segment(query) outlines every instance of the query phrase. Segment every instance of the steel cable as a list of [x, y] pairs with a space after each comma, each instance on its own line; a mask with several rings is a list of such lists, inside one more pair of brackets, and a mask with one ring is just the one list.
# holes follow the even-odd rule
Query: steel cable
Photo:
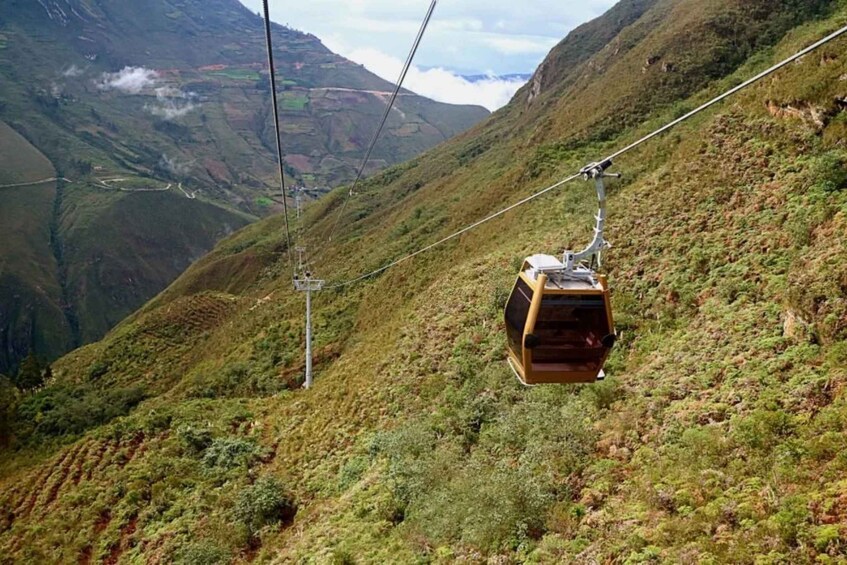
[[292, 250], [292, 241], [289, 222], [286, 189], [284, 175], [284, 164], [281, 140], [281, 131], [277, 96], [271, 25], [269, 10], [268, 0], [263, 0], [265, 27], [272, 105], [274, 121], [277, 153], [279, 170], [279, 176], [282, 193], [282, 198], [287, 247], [287, 253], [290, 267], [294, 272], [294, 266]]
[[[659, 135], [684, 122], [738, 92], [747, 88], [786, 66], [830, 42], [847, 33], [847, 25], [837, 31], [755, 76], [704, 104], [692, 111], [647, 135], [611, 155], [602, 161], [613, 161]], [[347, 287], [382, 273], [389, 269], [454, 239], [478, 227], [530, 202], [551, 191], [580, 177], [583, 173], [578, 173], [545, 188], [512, 205], [466, 227], [438, 241], [402, 257], [378, 269], [343, 282], [328, 285], [324, 288], [328, 290]]]

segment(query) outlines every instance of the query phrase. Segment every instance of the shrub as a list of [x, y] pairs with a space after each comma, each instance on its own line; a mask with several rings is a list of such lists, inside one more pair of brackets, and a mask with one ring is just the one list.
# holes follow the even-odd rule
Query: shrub
[[793, 496], [784, 501], [778, 513], [771, 518], [771, 522], [785, 543], [789, 545], [794, 545], [797, 541], [798, 535], [808, 522], [810, 515], [806, 502], [801, 496]]
[[186, 451], [192, 454], [198, 454], [202, 452], [212, 444], [213, 438], [210, 430], [206, 429], [198, 429], [191, 426], [182, 426], [177, 431], [178, 438]]
[[234, 509], [235, 518], [247, 528], [251, 535], [255, 535], [258, 531], [267, 526], [290, 521], [296, 513], [297, 509], [296, 503], [280, 482], [273, 477], [266, 476], [261, 478], [253, 485], [248, 487], [241, 492]]
[[818, 551], [823, 553], [833, 549], [839, 550], [842, 549], [843, 544], [839, 528], [839, 526], [832, 524], [818, 527], [815, 531], [814, 536], [814, 541], [815, 547]]
[[6, 377], [0, 375], [0, 446], [7, 446], [11, 440], [14, 421], [17, 408], [18, 396], [18, 391]]
[[225, 564], [231, 562], [231, 555], [226, 551], [213, 545], [196, 543], [189, 546], [178, 553], [175, 562], [181, 565], [212, 565]]
[[127, 414], [145, 398], [145, 392], [139, 387], [132, 387], [102, 390], [86, 385], [75, 387], [61, 385], [44, 389], [24, 400], [18, 408], [16, 425], [22, 434], [35, 439], [39, 436], [59, 436], [79, 434], [93, 427], [107, 423], [116, 418]]
[[88, 373], [88, 381], [95, 381], [99, 379], [106, 374], [109, 370], [109, 364], [103, 361], [99, 360], [93, 363], [90, 367]]
[[220, 438], [214, 440], [205, 451], [203, 458], [204, 465], [211, 468], [216, 467], [218, 468], [229, 469], [244, 465], [248, 467], [261, 456], [261, 449], [254, 442], [238, 438]]
[[369, 461], [366, 457], [358, 456], [347, 461], [339, 472], [338, 486], [341, 491], [345, 491], [357, 483], [368, 469], [370, 465]]

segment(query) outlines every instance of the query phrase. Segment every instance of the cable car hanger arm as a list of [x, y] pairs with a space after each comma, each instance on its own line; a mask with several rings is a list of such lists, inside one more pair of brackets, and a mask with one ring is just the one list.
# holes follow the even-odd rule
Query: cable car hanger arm
[[594, 179], [599, 203], [599, 208], [595, 220], [594, 237], [591, 243], [584, 249], [578, 253], [568, 250], [564, 252], [563, 263], [568, 274], [578, 276], [583, 274], [578, 267], [582, 262], [587, 261], [599, 267], [601, 263], [601, 257], [602, 251], [611, 247], [604, 237], [605, 224], [607, 219], [606, 196], [606, 188], [604, 178], [609, 177], [621, 178], [621, 174], [612, 174], [605, 171], [613, 165], [611, 158], [602, 162], [589, 164], [579, 172], [585, 180]]

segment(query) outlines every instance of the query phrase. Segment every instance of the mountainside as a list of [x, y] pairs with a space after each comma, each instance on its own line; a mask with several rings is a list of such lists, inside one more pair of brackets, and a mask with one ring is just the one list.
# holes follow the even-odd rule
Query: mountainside
[[[224, 236], [258, 217], [280, 209], [262, 20], [235, 0], [110, 2], [103, 0], [10, 0], [0, 15], [0, 141], [5, 149], [0, 186], [54, 179], [44, 183], [0, 188], [4, 214], [13, 214], [34, 233], [27, 237], [8, 222], [0, 226], [0, 238], [29, 246], [27, 250], [0, 249], [0, 264], [12, 265], [3, 275], [0, 318], [0, 370], [11, 370], [31, 349], [49, 361], [77, 345], [95, 340], [157, 293]], [[353, 178], [393, 87], [361, 67], [330, 52], [315, 37], [275, 25], [277, 59], [288, 182], [316, 189], [305, 194], [319, 194]], [[488, 114], [483, 108], [440, 104], [404, 91], [367, 173], [409, 158], [467, 128]], [[31, 168], [27, 155], [40, 152], [44, 167]], [[25, 253], [31, 260], [21, 261], [10, 253]]]
[[[607, 269], [620, 338], [602, 385], [520, 388], [506, 364], [502, 307], [524, 256], [576, 247], [589, 238], [595, 204], [590, 183], [572, 184], [359, 285], [318, 293], [314, 303], [317, 377], [313, 390], [301, 390], [303, 297], [292, 291], [280, 216], [254, 223], [228, 238], [100, 342], [76, 351], [54, 364], [54, 380], [42, 391], [0, 406], [0, 439], [12, 444], [0, 458], [0, 551], [9, 562], [64, 561], [219, 563], [235, 562], [314, 563], [840, 563], [847, 549], [847, 198], [847, 38], [842, 38], [618, 161], [624, 179], [610, 183]], [[509, 106], [466, 134], [369, 180], [350, 202], [333, 243], [324, 243], [347, 192], [339, 189], [307, 210], [301, 242], [318, 249], [312, 266], [333, 283], [368, 272], [506, 206], [618, 149], [847, 23], [844, 1], [659, 0], [625, 2], [578, 32], [597, 38], [583, 45], [566, 38]]]

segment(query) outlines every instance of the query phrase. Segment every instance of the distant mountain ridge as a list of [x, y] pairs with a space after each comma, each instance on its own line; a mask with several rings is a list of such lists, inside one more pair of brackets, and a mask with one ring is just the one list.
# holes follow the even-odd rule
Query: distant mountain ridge
[[[142, 0], [127, 2], [100, 0], [8, 0], [0, 13], [0, 125], [11, 155], [0, 171], [0, 185], [59, 177], [71, 180], [0, 190], [0, 239], [26, 247], [29, 259], [20, 261], [9, 246], [0, 247], [0, 372], [9, 370], [31, 350], [50, 360], [71, 348], [98, 338], [159, 291], [226, 234], [281, 207], [271, 118], [262, 20], [235, 0]], [[384, 108], [391, 85], [361, 67], [329, 51], [316, 37], [274, 25], [286, 178], [289, 183], [315, 187], [337, 186], [351, 180]], [[414, 156], [477, 122], [489, 113], [483, 108], [442, 104], [405, 94], [392, 114], [367, 173]], [[15, 209], [30, 214], [26, 233], [10, 233]]]
[[527, 82], [532, 77], [532, 73], [512, 73], [510, 74], [499, 75], [483, 74], [461, 75], [466, 81], [473, 83], [481, 82], [487, 80], [494, 80], [510, 82]]
[[[616, 160], [622, 179], [609, 179], [607, 236], [614, 246], [604, 258], [619, 338], [602, 384], [523, 388], [506, 363], [503, 309], [523, 257], [537, 252], [556, 254], [589, 241], [597, 204], [591, 182], [575, 181], [370, 278], [313, 296], [315, 383], [302, 390], [304, 297], [292, 289], [279, 215], [264, 219], [230, 236], [105, 338], [54, 363], [54, 382], [39, 392], [0, 405], [0, 431], [15, 449], [0, 450], [0, 509], [0, 552], [12, 562], [289, 563], [644, 563], [835, 564], [842, 560], [847, 520], [847, 102], [847, 35]], [[406, 256], [577, 172], [845, 25], [844, 0], [626, 0], [561, 41], [511, 103], [465, 134], [364, 182], [351, 200], [342, 187], [307, 209], [297, 244], [325, 245], [314, 266], [326, 281], [345, 282]]]

